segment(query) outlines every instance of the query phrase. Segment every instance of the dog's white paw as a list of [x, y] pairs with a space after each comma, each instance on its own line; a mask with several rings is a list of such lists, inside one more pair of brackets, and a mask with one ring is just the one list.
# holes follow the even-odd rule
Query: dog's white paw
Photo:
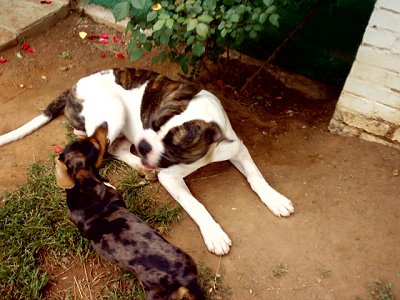
[[209, 251], [217, 255], [224, 255], [228, 253], [232, 244], [232, 243], [229, 237], [222, 229], [219, 224], [215, 223], [215, 224], [207, 226], [207, 228], [203, 228], [201, 231], [204, 241]]
[[286, 217], [290, 216], [290, 214], [294, 213], [294, 208], [292, 203], [289, 199], [278, 192], [273, 190], [274, 191], [270, 191], [266, 196], [265, 194], [265, 199], [262, 199], [263, 201], [271, 211], [273, 214], [279, 217]]

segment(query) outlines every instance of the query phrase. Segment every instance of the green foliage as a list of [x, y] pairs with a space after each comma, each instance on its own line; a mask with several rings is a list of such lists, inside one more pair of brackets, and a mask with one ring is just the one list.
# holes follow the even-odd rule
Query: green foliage
[[392, 292], [392, 290], [393, 284], [389, 282], [385, 283], [378, 279], [374, 279], [373, 284], [370, 288], [370, 293], [373, 300], [394, 300], [395, 298]]
[[[190, 68], [194, 67], [201, 60], [205, 58], [217, 60], [226, 48], [238, 46], [248, 38], [257, 39], [267, 23], [276, 27], [279, 27], [279, 16], [276, 11], [274, 0], [258, 0], [254, 1], [236, 0], [225, 0], [221, 1], [213, 0], [164, 0], [157, 3], [150, 0], [124, 0], [115, 5], [112, 10], [114, 16], [117, 21], [130, 18], [126, 31], [131, 33], [131, 38], [128, 48], [132, 62], [141, 58], [144, 50], [150, 51], [156, 46], [168, 46], [154, 58], [153, 63], [162, 62], [168, 59], [173, 62], [178, 63], [184, 73], [188, 73]], [[144, 30], [151, 31], [146, 35]]]

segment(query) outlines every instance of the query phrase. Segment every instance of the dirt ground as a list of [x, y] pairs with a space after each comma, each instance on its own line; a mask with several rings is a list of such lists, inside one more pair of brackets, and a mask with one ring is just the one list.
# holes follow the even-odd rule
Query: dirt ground
[[[234, 167], [226, 162], [209, 165], [189, 176], [187, 182], [192, 192], [205, 206], [231, 237], [233, 245], [229, 254], [221, 257], [208, 253], [197, 227], [187, 214], [183, 213], [183, 220], [174, 227], [168, 239], [192, 255], [196, 261], [205, 263], [216, 273], [221, 274], [223, 285], [228, 289], [225, 299], [370, 299], [369, 288], [375, 278], [393, 283], [392, 293], [400, 296], [400, 178], [397, 173], [400, 168], [400, 151], [357, 139], [330, 134], [327, 129], [339, 91], [334, 89], [328, 97], [316, 101], [284, 86], [266, 73], [261, 73], [249, 86], [247, 90], [239, 95], [240, 87], [255, 69], [233, 62], [224, 65], [223, 71], [215, 70], [212, 76], [203, 73], [203, 84], [221, 99], [239, 136], [243, 139], [259, 168], [270, 184], [293, 201], [296, 213], [288, 218], [275, 218], [252, 191], [246, 181]], [[8, 62], [0, 65], [0, 133], [5, 133], [24, 123], [37, 114], [57, 95], [74, 84], [81, 77], [100, 69], [130, 65], [152, 69], [176, 78], [179, 70], [174, 65], [152, 65], [150, 54], [133, 64], [127, 59], [117, 59], [114, 53], [123, 51], [122, 46], [112, 41], [104, 45], [95, 40], [81, 39], [77, 33], [84, 30], [93, 36], [105, 32], [112, 36], [112, 30], [96, 25], [74, 13], [45, 32], [27, 40], [35, 53], [21, 51], [22, 59], [15, 56], [20, 47], [14, 47], [0, 53]], [[34, 161], [40, 161], [53, 152], [54, 146], [65, 144], [65, 117], [61, 117], [22, 140], [0, 147], [0, 192], [11, 189], [26, 181], [27, 166]], [[70, 58], [60, 56], [61, 51], [68, 51]], [[170, 197], [160, 188], [160, 197]], [[278, 266], [284, 266], [283, 272], [275, 272]]]

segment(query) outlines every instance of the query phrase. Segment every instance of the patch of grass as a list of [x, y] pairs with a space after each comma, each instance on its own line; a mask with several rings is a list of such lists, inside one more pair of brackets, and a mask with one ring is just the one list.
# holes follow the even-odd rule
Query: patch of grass
[[318, 270], [321, 275], [325, 278], [327, 278], [331, 276], [331, 269], [324, 265], [320, 267], [319, 266]]
[[287, 272], [288, 274], [288, 268], [287, 264], [281, 263], [277, 264], [272, 270], [273, 275], [278, 278], [283, 277]]
[[218, 300], [226, 298], [229, 294], [230, 291], [222, 285], [222, 276], [217, 269], [215, 273], [208, 267], [203, 263], [198, 264], [199, 278], [199, 282], [202, 288], [206, 293], [206, 298], [210, 300]]
[[0, 199], [3, 204], [0, 209], [0, 294], [6, 299], [39, 299], [42, 291], [49, 279], [48, 275], [40, 269], [44, 254], [59, 258], [70, 252], [76, 255], [82, 255], [90, 249], [88, 243], [82, 238], [77, 229], [69, 220], [66, 213], [66, 204], [64, 192], [56, 186], [54, 173], [49, 161], [45, 164], [34, 163], [29, 168], [28, 183], [21, 186], [12, 192], [6, 192]]
[[390, 282], [384, 283], [380, 280], [378, 279], [374, 279], [372, 285], [371, 287], [370, 285], [370, 296], [371, 294], [373, 300], [394, 300], [395, 298], [393, 294], [392, 295], [392, 290], [393, 284]]
[[[28, 182], [13, 191], [4, 193], [0, 198], [0, 263], [0, 293], [3, 299], [42, 299], [45, 288], [51, 277], [41, 267], [47, 259], [56, 263], [66, 256], [71, 257], [79, 257], [83, 259], [93, 253], [89, 243], [80, 233], [74, 224], [68, 219], [65, 196], [65, 192], [56, 185], [53, 165], [54, 155], [44, 162], [32, 164], [29, 168]], [[135, 213], [159, 232], [167, 232], [172, 224], [180, 219], [180, 206], [170, 207], [166, 205], [160, 205], [141, 189], [147, 182], [141, 178], [130, 168], [116, 160], [108, 159], [102, 172], [104, 176], [116, 177], [121, 178], [118, 182], [118, 187], [121, 191], [129, 209]], [[102, 299], [144, 299], [142, 288], [133, 274], [124, 274], [119, 278], [113, 278], [104, 290], [107, 295]]]
[[141, 299], [145, 299], [145, 293], [139, 281], [136, 276], [132, 273], [128, 272], [125, 272], [120, 274], [118, 278], [110, 278], [107, 285], [103, 289], [102, 294], [107, 296], [100, 297], [103, 300], [122, 300]]

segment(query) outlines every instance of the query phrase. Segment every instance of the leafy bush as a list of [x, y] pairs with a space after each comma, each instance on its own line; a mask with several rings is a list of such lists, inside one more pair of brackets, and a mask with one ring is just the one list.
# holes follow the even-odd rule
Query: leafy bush
[[158, 3], [148, 0], [123, 0], [114, 6], [112, 11], [117, 22], [129, 18], [129, 22], [126, 31], [131, 33], [128, 49], [132, 61], [138, 60], [145, 51], [150, 51], [156, 46], [165, 46], [154, 59], [153, 63], [168, 60], [179, 64], [185, 74], [200, 61], [205, 58], [216, 60], [227, 49], [233, 46], [237, 46], [244, 42], [246, 38], [256, 39], [267, 24], [278, 27], [279, 23], [274, 0], [257, 0], [253, 1], [239, 0], [165, 0]]

